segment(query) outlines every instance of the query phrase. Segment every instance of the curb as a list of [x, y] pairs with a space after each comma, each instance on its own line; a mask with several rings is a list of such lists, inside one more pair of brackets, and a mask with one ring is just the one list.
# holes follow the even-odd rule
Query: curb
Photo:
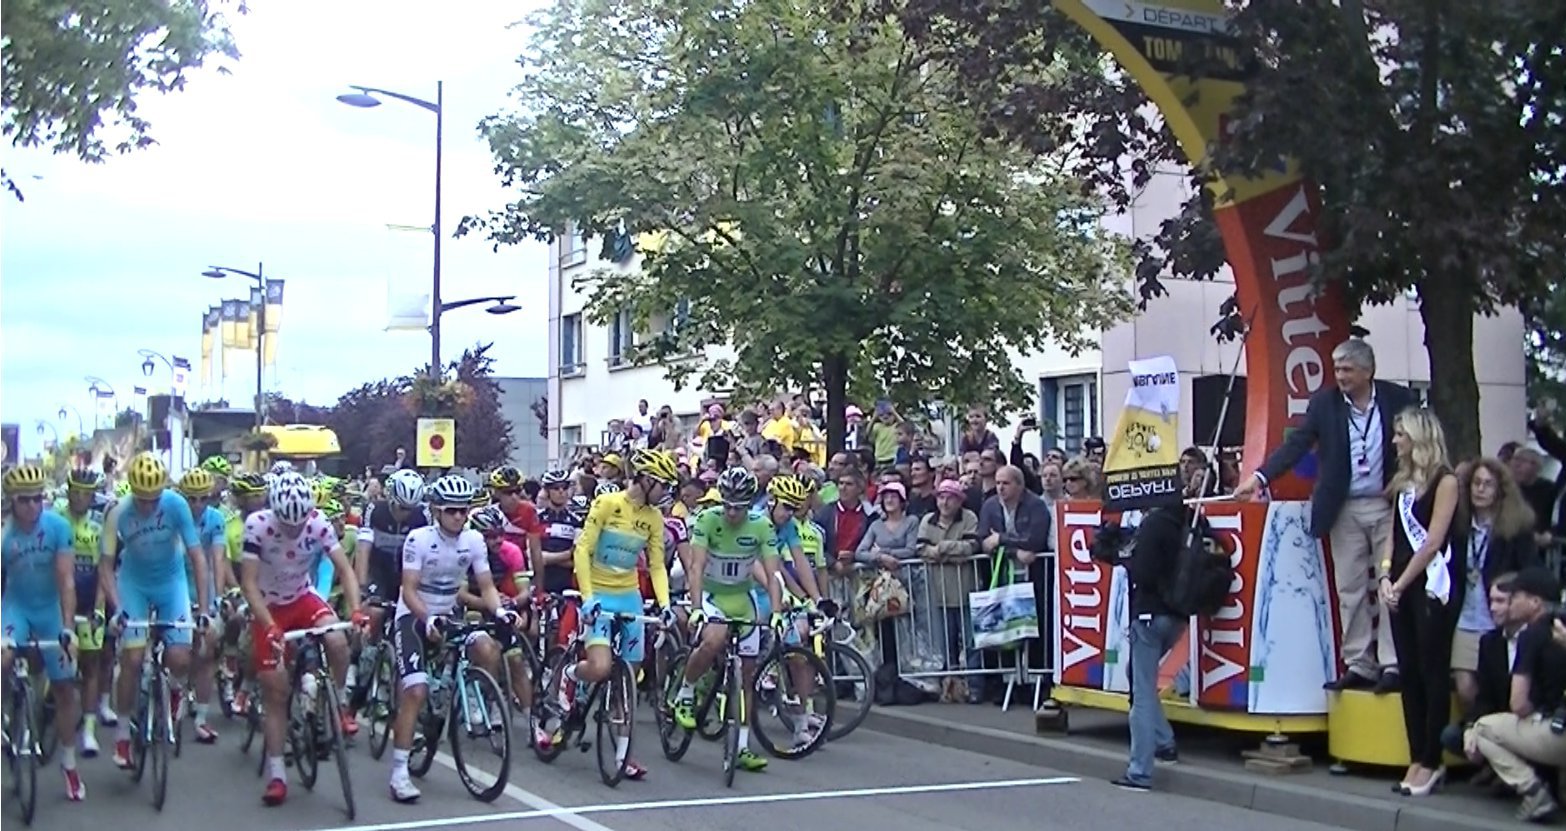
[[[1287, 782], [1184, 764], [1158, 768], [1158, 791], [1225, 804], [1269, 814], [1362, 831], [1517, 831], [1518, 822], [1461, 814], [1430, 807], [1407, 805]], [[1124, 773], [1125, 755], [1064, 740], [1028, 735], [974, 725], [959, 725], [904, 709], [873, 708], [863, 727], [882, 733], [1030, 765], [1057, 770], [1106, 782]]]

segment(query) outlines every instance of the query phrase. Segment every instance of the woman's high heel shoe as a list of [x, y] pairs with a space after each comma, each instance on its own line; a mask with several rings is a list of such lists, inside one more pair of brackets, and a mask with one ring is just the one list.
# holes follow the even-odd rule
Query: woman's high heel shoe
[[1406, 785], [1403, 794], [1409, 796], [1427, 796], [1431, 794], [1438, 788], [1445, 776], [1445, 768], [1443, 767], [1435, 770], [1423, 786]]

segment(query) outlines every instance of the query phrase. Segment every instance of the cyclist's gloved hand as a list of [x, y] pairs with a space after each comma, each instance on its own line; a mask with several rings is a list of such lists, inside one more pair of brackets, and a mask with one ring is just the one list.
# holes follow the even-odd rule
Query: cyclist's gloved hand
[[350, 618], [351, 622], [355, 627], [364, 628], [368, 627], [370, 620], [368, 612], [362, 608], [358, 608], [353, 611]]
[[688, 624], [691, 631], [697, 630], [703, 626], [706, 621], [707, 616], [703, 608], [693, 606], [688, 617]]
[[200, 613], [195, 616], [195, 623], [197, 631], [205, 632], [210, 628], [212, 621], [211, 616], [205, 613]]
[[93, 612], [90, 618], [90, 625], [93, 630], [103, 629], [106, 625], [106, 616], [102, 610], [98, 610]]
[[439, 640], [441, 637], [441, 631], [446, 623], [446, 619], [441, 615], [432, 616], [426, 621], [425, 628], [427, 637], [433, 640]]
[[676, 627], [678, 623], [678, 619], [673, 608], [668, 606], [658, 609], [658, 616], [663, 627], [669, 629]]
[[830, 598], [822, 598], [816, 605], [819, 612], [823, 615], [830, 618], [837, 618], [840, 610], [836, 601]]
[[125, 629], [130, 619], [128, 612], [121, 610], [114, 616], [112, 623], [112, 630], [117, 635]]
[[521, 620], [521, 616], [514, 610], [502, 607], [496, 611], [495, 615], [496, 619], [514, 628], [520, 625]]
[[71, 628], [65, 628], [58, 634], [59, 642], [62, 648], [69, 652], [73, 649], [77, 639], [75, 630]]
[[274, 622], [274, 623], [265, 630], [265, 637], [275, 651], [282, 650], [285, 640], [285, 631]]
[[602, 611], [602, 606], [601, 601], [594, 599], [584, 599], [583, 606], [583, 619], [587, 621], [595, 620]]
[[776, 630], [780, 630], [786, 627], [787, 623], [787, 615], [781, 611], [776, 610], [771, 613], [770, 619], [771, 627]]

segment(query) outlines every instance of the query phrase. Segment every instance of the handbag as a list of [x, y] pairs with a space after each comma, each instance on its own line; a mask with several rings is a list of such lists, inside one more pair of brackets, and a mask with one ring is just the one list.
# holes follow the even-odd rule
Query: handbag
[[969, 603], [973, 641], [976, 648], [1013, 648], [1021, 642], [1039, 636], [1039, 621], [1037, 603], [1032, 582], [1026, 581], [1016, 582], [1012, 561], [1005, 556], [1005, 549], [997, 549], [989, 588], [970, 592]]

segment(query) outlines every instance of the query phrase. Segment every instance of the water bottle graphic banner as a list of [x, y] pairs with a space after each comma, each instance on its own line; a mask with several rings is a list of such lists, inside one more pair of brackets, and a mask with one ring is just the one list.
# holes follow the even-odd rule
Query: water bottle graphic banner
[[[1322, 685], [1337, 675], [1336, 601], [1323, 546], [1308, 534], [1308, 502], [1212, 503], [1203, 510], [1211, 526], [1231, 547], [1235, 578], [1226, 605], [1213, 616], [1192, 618], [1185, 649], [1176, 646], [1164, 662], [1171, 672], [1183, 665], [1190, 668], [1190, 702], [1200, 708], [1263, 715], [1325, 715], [1328, 700]], [[1092, 559], [1089, 549], [1103, 520], [1116, 517], [1093, 502], [1069, 502], [1056, 505], [1058, 622], [1054, 655], [1061, 685], [1117, 693], [1129, 693], [1129, 580], [1124, 568]], [[1128, 529], [1139, 519], [1132, 511], [1117, 517]]]

